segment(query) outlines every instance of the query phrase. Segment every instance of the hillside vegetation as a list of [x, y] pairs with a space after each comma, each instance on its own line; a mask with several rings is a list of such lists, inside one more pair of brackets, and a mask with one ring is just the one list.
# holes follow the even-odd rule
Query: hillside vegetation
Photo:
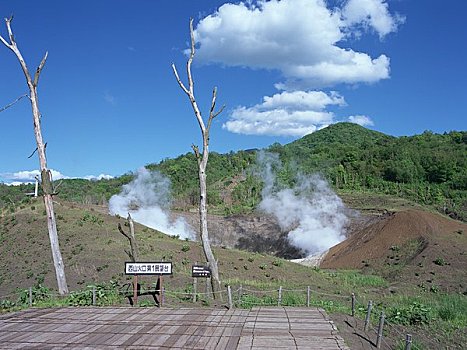
[[[214, 251], [219, 261], [223, 286], [231, 285], [235, 293], [235, 302], [238, 307], [249, 307], [253, 305], [278, 305], [278, 289], [281, 285], [285, 289], [282, 301], [284, 305], [305, 305], [307, 285], [311, 287], [311, 305], [325, 308], [343, 331], [347, 326], [346, 321], [362, 323], [368, 301], [373, 300], [376, 312], [372, 315], [372, 325], [377, 324], [380, 310], [385, 310], [391, 327], [387, 328], [386, 341], [395, 349], [403, 339], [400, 334], [412, 333], [418, 348], [442, 348], [442, 344], [461, 349], [466, 340], [467, 302], [465, 295], [465, 267], [465, 256], [453, 256], [452, 244], [465, 247], [465, 235], [460, 231], [450, 231], [438, 239], [441, 248], [431, 253], [426, 249], [417, 259], [417, 268], [413, 269], [408, 260], [402, 263], [406, 256], [405, 245], [393, 246], [385, 250], [390, 254], [391, 264], [383, 267], [398, 274], [397, 280], [355, 271], [331, 270], [302, 266], [274, 256], [214, 246]], [[126, 225], [123, 218], [103, 214], [98, 206], [61, 202], [56, 207], [57, 221], [68, 284], [72, 292], [68, 297], [57, 299], [55, 289], [55, 278], [47, 232], [44, 207], [40, 197], [3, 213], [0, 219], [0, 261], [4, 268], [0, 270], [0, 312], [28, 306], [28, 288], [33, 287], [34, 306], [82, 306], [92, 304], [92, 286], [98, 290], [98, 305], [128, 305], [129, 301], [124, 295], [131, 294], [131, 277], [123, 274], [124, 262], [129, 260], [125, 252], [129, 246], [128, 241], [118, 232], [117, 224]], [[204, 259], [199, 242], [183, 241], [137, 224], [136, 231], [141, 261], [172, 261], [174, 270], [173, 276], [163, 278], [166, 294], [165, 305], [171, 307], [192, 306], [193, 280], [191, 276], [191, 265]], [[212, 305], [213, 301], [205, 296], [205, 281], [198, 281], [199, 305]], [[155, 276], [139, 277], [143, 290], [154, 288]], [[356, 318], [349, 318], [351, 292], [357, 295]], [[149, 294], [140, 298], [140, 306], [152, 306], [155, 302]], [[446, 282], [455, 281], [457, 285], [449, 285], [448, 293], [441, 288], [446, 275], [450, 278]], [[244, 294], [238, 296], [241, 285]], [[377, 267], [369, 260], [370, 268]], [[375, 205], [382, 205], [378, 197]], [[425, 281], [428, 276], [432, 282]]]
[[[306, 294], [292, 292], [312, 287], [312, 305], [326, 308], [342, 329], [346, 326], [350, 292], [357, 295], [357, 317], [364, 318], [367, 301], [372, 299], [376, 308], [387, 310], [387, 320], [393, 324], [386, 338], [394, 348], [399, 347], [400, 335], [410, 332], [418, 342], [418, 348], [441, 348], [443, 343], [460, 350], [466, 342], [465, 330], [467, 323], [465, 239], [466, 224], [424, 211], [427, 206], [457, 219], [467, 220], [467, 132], [452, 132], [442, 135], [426, 132], [420, 135], [396, 138], [352, 124], [339, 123], [286, 145], [273, 144], [266, 150], [278, 154], [283, 164], [276, 175], [281, 186], [291, 186], [297, 181], [297, 174], [321, 173], [339, 193], [348, 207], [363, 212], [359, 219], [370, 219], [366, 222], [355, 220], [352, 224], [350, 238], [333, 248], [323, 267], [360, 269], [364, 272], [313, 268], [292, 263], [276, 256], [249, 251], [251, 244], [239, 247], [246, 250], [230, 249], [221, 241], [214, 249], [219, 262], [224, 287], [228, 284], [236, 288], [243, 286], [244, 295], [238, 298], [245, 305], [261, 304], [278, 305], [275, 296], [280, 285], [292, 291], [283, 296], [289, 305], [303, 305]], [[122, 217], [107, 215], [106, 202], [134, 177], [129, 173], [115, 179], [95, 181], [72, 179], [54, 182], [58, 193], [56, 210], [60, 242], [70, 290], [82, 290], [61, 301], [65, 305], [88, 305], [91, 299], [90, 285], [96, 286], [104, 291], [110, 284], [121, 289], [131, 287], [131, 277], [123, 275], [123, 264], [128, 258], [124, 251], [129, 243], [117, 230], [117, 224], [126, 224]], [[27, 303], [27, 288], [33, 285], [35, 294], [55, 285], [50, 247], [47, 241], [45, 213], [41, 199], [24, 196], [34, 190], [33, 185], [12, 186], [0, 185], [0, 261], [5, 268], [0, 271], [1, 308], [7, 310]], [[256, 232], [262, 250], [267, 244], [258, 227], [269, 233], [276, 223], [252, 213], [261, 199], [263, 184], [256, 171], [257, 149], [223, 154], [211, 153], [208, 169], [208, 192], [211, 214], [232, 214], [245, 213], [249, 215], [212, 216], [219, 222], [210, 221], [211, 238], [216, 238], [216, 230], [223, 234], [231, 227], [249, 237]], [[180, 240], [141, 225], [135, 225], [141, 261], [165, 260], [174, 262], [174, 275], [165, 279], [168, 305], [185, 305], [190, 302], [192, 287], [191, 264], [204, 261], [200, 243]], [[196, 160], [192, 153], [146, 166], [168, 176], [172, 183], [172, 208], [183, 210], [177, 214], [198, 217], [187, 209], [196, 208], [198, 198]], [[155, 280], [148, 278], [141, 281], [148, 289]], [[143, 305], [153, 305], [153, 300], [142, 299]], [[213, 301], [201, 298], [202, 303], [208, 304]]]
[[[277, 175], [280, 182], [285, 185], [294, 184], [298, 171], [304, 174], [321, 173], [340, 194], [352, 192], [359, 193], [385, 194], [405, 198], [425, 206], [429, 206], [456, 219], [467, 220], [467, 131], [454, 131], [441, 135], [427, 131], [422, 134], [408, 137], [393, 137], [349, 123], [337, 123], [286, 145], [273, 144], [266, 151], [278, 153], [284, 166]], [[220, 154], [213, 152], [210, 156], [208, 168], [208, 198], [211, 212], [221, 214], [247, 213], [253, 210], [261, 199], [262, 180], [254, 172], [257, 150]], [[196, 161], [192, 152], [178, 157], [147, 165], [147, 169], [158, 170], [170, 178], [172, 185], [173, 207], [183, 209], [197, 206], [198, 196]], [[130, 181], [134, 175], [129, 173], [110, 180], [91, 181], [79, 179], [63, 180], [58, 189], [60, 198], [85, 204], [104, 204], [113, 195], [119, 192], [122, 185]], [[32, 184], [16, 187], [0, 185], [0, 206], [4, 207], [24, 199], [24, 193], [33, 191]]]

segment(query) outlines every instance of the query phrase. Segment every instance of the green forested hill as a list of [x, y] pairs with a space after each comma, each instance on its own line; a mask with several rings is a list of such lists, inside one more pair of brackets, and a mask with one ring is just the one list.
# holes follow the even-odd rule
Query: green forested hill
[[466, 218], [467, 164], [467, 132], [459, 132], [455, 131], [441, 135], [427, 131], [422, 134], [408, 137], [392, 137], [349, 123], [339, 123], [284, 146], [271, 146], [272, 150], [280, 153], [282, 159], [297, 160], [298, 167], [305, 173], [320, 171], [332, 182], [335, 187], [342, 190], [367, 191], [390, 194], [408, 198], [425, 205], [434, 205], [441, 211]]
[[297, 159], [300, 168], [305, 171], [323, 171], [337, 187], [352, 187], [357, 189], [361, 187], [378, 187], [381, 182], [389, 182], [397, 184], [431, 184], [438, 185], [443, 184], [446, 189], [461, 190], [467, 190], [467, 132], [452, 132], [442, 135], [432, 133], [428, 131], [420, 135], [396, 138], [366, 129], [358, 125], [347, 123], [339, 123], [296, 141], [283, 147], [270, 147], [281, 154], [283, 159]]
[[[293, 183], [298, 171], [305, 174], [320, 172], [339, 191], [349, 191], [387, 194], [411, 199], [420, 204], [431, 206], [456, 218], [467, 220], [467, 131], [454, 131], [440, 135], [427, 131], [420, 135], [405, 137], [393, 137], [350, 123], [337, 123], [286, 145], [273, 144], [266, 150], [279, 154], [284, 166], [278, 176], [283, 183]], [[229, 214], [252, 210], [260, 199], [262, 183], [250, 170], [256, 161], [256, 149], [225, 154], [211, 153], [208, 166], [208, 197], [212, 211]], [[185, 207], [195, 205], [198, 199], [196, 159], [191, 152], [173, 159], [166, 159], [157, 164], [148, 164], [147, 168], [160, 171], [171, 179], [173, 196], [177, 205]], [[131, 179], [131, 173], [117, 179], [96, 181], [67, 180], [62, 183], [59, 189], [61, 197], [74, 201], [101, 202], [119, 191], [120, 186]], [[33, 187], [13, 188], [0, 185], [0, 204], [4, 206], [21, 197], [21, 193], [31, 191]]]

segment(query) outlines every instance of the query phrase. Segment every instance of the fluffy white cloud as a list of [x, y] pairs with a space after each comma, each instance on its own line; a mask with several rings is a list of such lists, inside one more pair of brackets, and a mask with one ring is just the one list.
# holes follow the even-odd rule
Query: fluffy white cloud
[[389, 13], [388, 4], [383, 0], [349, 0], [344, 7], [342, 11], [343, 22], [349, 27], [356, 26], [361, 26], [365, 29], [369, 27], [373, 28], [378, 33], [381, 38], [390, 33], [396, 31], [398, 26], [405, 21], [405, 18], [398, 14], [392, 15]]
[[[40, 179], [40, 171], [38, 170], [33, 170], [31, 171], [21, 171], [10, 174], [9, 179], [16, 180], [24, 182], [31, 181], [35, 181], [35, 177], [38, 176]], [[51, 169], [50, 170], [52, 174], [52, 178], [55, 180], [62, 179], [68, 179], [69, 177], [62, 174], [58, 171]]]
[[27, 183], [32, 183], [30, 182], [25, 182], [15, 181], [13, 182], [3, 183], [7, 186], [18, 186], [23, 185]]
[[232, 112], [231, 119], [222, 126], [232, 132], [246, 134], [273, 135], [300, 137], [313, 132], [322, 127], [328, 125], [333, 122], [334, 114], [323, 109], [331, 105], [336, 105], [340, 106], [345, 105], [345, 100], [338, 93], [334, 92], [327, 94], [321, 91], [296, 91], [294, 92], [284, 92], [276, 94], [270, 97], [268, 96], [263, 97], [263, 103], [254, 106], [249, 108], [243, 107], [238, 107]]
[[[342, 44], [350, 37], [358, 37], [371, 28], [381, 38], [396, 30], [403, 21], [401, 16], [390, 13], [386, 0], [348, 0], [341, 3], [341, 7], [329, 8], [325, 0], [258, 0], [222, 5], [216, 12], [200, 20], [194, 34], [198, 44], [197, 59], [205, 63], [218, 63], [223, 65], [275, 70], [280, 71], [285, 80], [274, 85], [288, 92], [264, 98], [263, 103], [252, 107], [241, 106], [235, 109], [223, 127], [232, 132], [248, 134], [302, 136], [334, 122], [334, 113], [325, 110], [328, 105], [345, 105], [344, 98], [334, 92], [310, 91], [315, 89], [345, 84], [373, 83], [390, 77], [390, 60], [384, 53], [374, 58], [364, 52], [356, 51]], [[362, 116], [353, 116], [348, 119], [363, 125], [373, 125], [370, 118]]]
[[107, 180], [115, 178], [113, 177], [115, 176], [105, 174], [101, 174], [97, 176], [93, 175], [88, 175], [83, 177], [84, 179], [91, 180], [100, 180], [104, 179]]
[[324, 0], [273, 0], [254, 3], [225, 4], [219, 8], [217, 12], [202, 19], [195, 30], [195, 40], [201, 45], [197, 51], [197, 59], [206, 62], [215, 62], [231, 66], [244, 66], [254, 68], [277, 69], [289, 80], [293, 82], [297, 80], [307, 85], [307, 89], [345, 83], [373, 82], [389, 77], [389, 58], [383, 55], [373, 59], [367, 54], [338, 46], [358, 24], [373, 27], [381, 37], [397, 29], [398, 22], [389, 12], [386, 3], [382, 0], [349, 0], [343, 8], [328, 9]]
[[290, 108], [296, 110], [323, 110], [329, 105], [345, 105], [345, 99], [333, 90], [330, 94], [320, 91], [295, 91], [293, 92], [284, 92], [276, 94], [271, 97], [267, 96], [263, 97], [264, 102], [257, 108], [265, 109], [284, 108]]
[[[10, 185], [18, 185], [28, 183], [34, 183], [36, 176], [40, 179], [40, 170], [25, 170], [12, 173], [6, 173], [0, 174], [2, 180], [5, 184]], [[53, 180], [68, 179], [78, 178], [64, 175], [58, 171], [51, 169], [52, 177]], [[93, 175], [85, 176], [81, 178], [88, 180], [92, 180], [111, 179], [114, 177], [106, 174], [101, 174], [97, 176]]]
[[348, 119], [349, 122], [357, 124], [363, 126], [370, 126], [374, 125], [373, 121], [367, 116], [361, 115], [357, 115], [355, 116], [349, 116]]

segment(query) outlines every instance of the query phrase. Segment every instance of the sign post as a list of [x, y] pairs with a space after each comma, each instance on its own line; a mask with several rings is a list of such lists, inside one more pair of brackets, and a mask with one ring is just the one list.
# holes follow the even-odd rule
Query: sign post
[[134, 275], [133, 278], [133, 302], [133, 306], [137, 306], [138, 298], [138, 275]]
[[210, 285], [209, 281], [211, 276], [211, 271], [209, 267], [208, 266], [198, 265], [192, 265], [192, 275], [194, 282], [194, 289], [193, 300], [195, 303], [196, 299], [196, 294], [197, 278], [206, 278], [206, 295], [209, 296], [210, 294], [209, 285]]
[[172, 262], [125, 262], [125, 275], [134, 275], [133, 304], [135, 306], [137, 305], [138, 291], [138, 275], [155, 275], [159, 276], [159, 282], [160, 295], [162, 295], [162, 275], [173, 275], [172, 266]]

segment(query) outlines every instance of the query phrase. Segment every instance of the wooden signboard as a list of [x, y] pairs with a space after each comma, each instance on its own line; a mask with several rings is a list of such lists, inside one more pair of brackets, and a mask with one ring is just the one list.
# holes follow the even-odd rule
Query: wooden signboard
[[162, 278], [163, 275], [172, 275], [172, 262], [125, 262], [125, 275], [133, 275], [133, 306], [137, 306], [138, 302], [138, 275], [159, 275], [158, 280], [159, 292], [160, 296], [159, 306], [162, 306], [163, 295]]
[[128, 275], [172, 275], [172, 262], [125, 262], [125, 274]]
[[211, 271], [209, 267], [201, 265], [193, 265], [192, 268], [192, 277], [210, 278], [211, 276]]

